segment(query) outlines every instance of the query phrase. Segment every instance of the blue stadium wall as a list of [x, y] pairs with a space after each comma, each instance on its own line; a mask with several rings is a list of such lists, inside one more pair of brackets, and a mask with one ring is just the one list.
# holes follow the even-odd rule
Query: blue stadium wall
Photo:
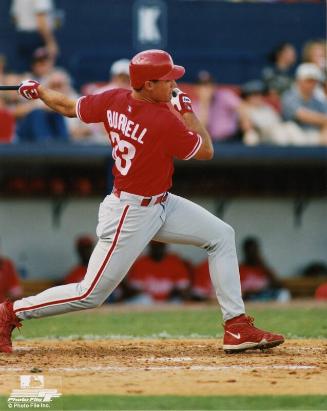
[[[262, 67], [266, 62], [267, 52], [281, 42], [286, 41], [292, 42], [299, 52], [304, 42], [310, 39], [325, 37], [326, 16], [325, 9], [325, 2], [317, 3], [235, 3], [200, 0], [135, 0], [55, 0], [56, 7], [64, 11], [65, 16], [63, 26], [58, 30], [57, 35], [61, 48], [60, 64], [66, 67], [76, 79], [77, 85], [94, 80], [106, 80], [111, 62], [119, 58], [130, 57], [141, 48], [149, 48], [152, 44], [140, 46], [135, 39], [135, 30], [137, 9], [143, 5], [160, 5], [162, 12], [158, 24], [162, 36], [161, 45], [174, 54], [176, 60], [187, 67], [186, 80], [193, 81], [199, 69], [207, 69], [213, 72], [219, 82], [237, 84], [259, 76]], [[16, 58], [14, 52], [15, 35], [9, 14], [10, 0], [0, 0], [0, 52], [7, 55], [13, 68]]]

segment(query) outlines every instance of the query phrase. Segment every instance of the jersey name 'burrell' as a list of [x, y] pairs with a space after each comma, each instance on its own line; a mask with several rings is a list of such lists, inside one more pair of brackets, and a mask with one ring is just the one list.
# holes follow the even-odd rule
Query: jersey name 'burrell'
[[119, 131], [121, 131], [124, 136], [143, 144], [143, 138], [147, 131], [144, 127], [141, 132], [137, 135], [140, 125], [130, 120], [125, 114], [119, 113], [115, 111], [107, 110], [107, 116], [108, 122], [110, 127]]

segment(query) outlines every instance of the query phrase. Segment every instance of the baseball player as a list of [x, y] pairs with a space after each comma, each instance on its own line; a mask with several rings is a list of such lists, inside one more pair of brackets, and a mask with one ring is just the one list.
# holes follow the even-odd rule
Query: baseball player
[[[224, 334], [223, 349], [227, 352], [243, 351], [249, 349], [274, 347], [284, 342], [283, 336], [254, 328], [253, 319], [246, 315], [241, 294], [240, 281], [233, 228], [193, 202], [169, 193], [172, 184], [173, 162], [174, 157], [183, 160], [210, 160], [213, 156], [213, 148], [209, 134], [193, 113], [190, 98], [178, 89], [175, 82], [184, 75], [185, 68], [174, 64], [170, 54], [161, 50], [148, 50], [138, 54], [130, 61], [130, 77], [132, 90], [117, 89], [82, 97], [76, 101], [47, 88], [32, 80], [23, 81], [19, 89], [20, 95], [28, 99], [41, 99], [47, 106], [67, 117], [77, 117], [85, 123], [104, 123], [112, 147], [114, 183], [113, 193], [105, 197], [99, 208], [97, 231], [98, 241], [90, 259], [86, 275], [81, 282], [51, 288], [37, 295], [21, 299], [12, 304], [8, 301], [0, 305], [0, 352], [12, 352], [11, 332], [14, 328], [22, 326], [20, 321], [97, 307], [103, 303], [122, 280], [138, 256], [152, 239], [159, 242], [189, 244], [203, 248], [207, 251], [211, 278], [222, 312], [224, 321]], [[169, 101], [182, 117], [183, 122], [170, 110]]]

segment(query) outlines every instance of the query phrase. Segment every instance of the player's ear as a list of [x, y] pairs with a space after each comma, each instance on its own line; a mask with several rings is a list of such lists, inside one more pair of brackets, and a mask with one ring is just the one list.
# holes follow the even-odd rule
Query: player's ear
[[150, 91], [152, 91], [154, 87], [154, 85], [153, 81], [149, 80], [147, 80], [146, 82], [145, 80], [144, 86], [143, 86], [145, 90]]
[[144, 84], [143, 86], [144, 90], [151, 90], [153, 89], [153, 85], [152, 82], [153, 81], [147, 80]]

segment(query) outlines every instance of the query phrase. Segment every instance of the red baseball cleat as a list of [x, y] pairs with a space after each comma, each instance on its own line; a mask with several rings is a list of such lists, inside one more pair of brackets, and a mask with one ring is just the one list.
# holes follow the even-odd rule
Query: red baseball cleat
[[226, 353], [231, 353], [242, 352], [249, 349], [262, 349], [271, 348], [279, 345], [284, 342], [284, 337], [281, 335], [275, 334], [259, 329], [254, 326], [254, 319], [244, 314], [226, 321], [224, 325], [224, 331], [225, 329], [223, 344], [223, 348]]
[[13, 310], [13, 303], [8, 300], [1, 304], [0, 305], [0, 352], [8, 353], [12, 353], [12, 345], [11, 336], [12, 332], [16, 327], [20, 328], [22, 325], [20, 321], [16, 316]]

